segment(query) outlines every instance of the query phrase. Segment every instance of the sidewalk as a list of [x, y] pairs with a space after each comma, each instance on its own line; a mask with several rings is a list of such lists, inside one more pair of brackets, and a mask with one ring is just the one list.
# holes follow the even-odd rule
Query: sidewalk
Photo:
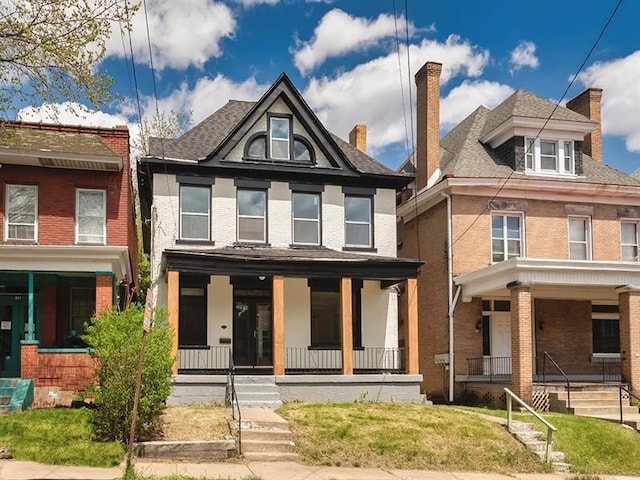
[[[141, 475], [159, 477], [176, 474], [202, 479], [240, 480], [249, 478], [265, 480], [441, 480], [506, 480], [510, 479], [529, 480], [559, 480], [569, 478], [568, 474], [505, 474], [458, 472], [442, 472], [407, 470], [391, 470], [360, 468], [308, 466], [293, 462], [208, 463], [173, 463], [136, 461], [135, 468]], [[103, 468], [57, 466], [12, 460], [0, 460], [0, 479], [5, 480], [114, 480], [122, 477], [123, 467]], [[639, 477], [601, 475], [602, 480], [640, 480]]]

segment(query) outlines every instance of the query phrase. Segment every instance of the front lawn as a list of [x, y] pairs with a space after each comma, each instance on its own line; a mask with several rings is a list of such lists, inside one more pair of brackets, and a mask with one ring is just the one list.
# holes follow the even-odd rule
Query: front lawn
[[90, 412], [85, 409], [55, 408], [51, 409], [34, 409], [0, 417], [0, 446], [7, 446], [13, 457], [17, 459], [57, 465], [82, 465], [100, 467], [110, 467], [120, 464], [124, 457], [124, 449], [121, 444], [114, 442], [97, 442], [92, 439], [92, 430], [89, 422]]
[[476, 471], [500, 473], [550, 472], [550, 467], [544, 464], [508, 433], [504, 427], [443, 406], [434, 406], [363, 402], [361, 403], [321, 404], [292, 403], [281, 407], [278, 412], [291, 422], [296, 449], [304, 463], [315, 465], [324, 465], [453, 471]]

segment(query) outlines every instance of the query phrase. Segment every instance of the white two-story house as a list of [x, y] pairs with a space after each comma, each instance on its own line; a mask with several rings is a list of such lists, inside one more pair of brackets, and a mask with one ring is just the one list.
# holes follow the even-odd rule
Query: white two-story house
[[[413, 177], [393, 172], [366, 155], [366, 127], [358, 124], [350, 134], [351, 144], [328, 132], [284, 73], [257, 102], [231, 101], [177, 139], [150, 139], [150, 155], [140, 160], [139, 173], [145, 246], [150, 252], [156, 302], [168, 308], [169, 321], [175, 332], [176, 376], [172, 401], [183, 403], [220, 399], [226, 371], [233, 365], [238, 373], [272, 378], [283, 400], [372, 398], [416, 401], [419, 397], [416, 282], [420, 261], [396, 258], [396, 195]], [[405, 304], [398, 306], [399, 291], [413, 292]]]

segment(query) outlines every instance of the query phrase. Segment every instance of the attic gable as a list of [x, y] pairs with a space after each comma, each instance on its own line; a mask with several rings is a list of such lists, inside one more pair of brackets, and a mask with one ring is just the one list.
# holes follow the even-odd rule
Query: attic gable
[[239, 162], [282, 164], [293, 166], [310, 166], [342, 170], [344, 174], [357, 174], [357, 169], [347, 158], [332, 136], [324, 127], [286, 75], [283, 73], [263, 96], [236, 125], [227, 136], [207, 157], [202, 163], [208, 165], [234, 161]]

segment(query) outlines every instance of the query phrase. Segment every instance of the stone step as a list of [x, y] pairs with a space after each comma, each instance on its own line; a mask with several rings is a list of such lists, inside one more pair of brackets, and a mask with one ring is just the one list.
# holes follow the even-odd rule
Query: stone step
[[533, 431], [535, 427], [534, 428], [534, 424], [530, 423], [514, 421], [512, 421], [511, 424], [511, 428], [513, 432]]
[[239, 401], [246, 400], [275, 400], [279, 400], [280, 396], [278, 392], [264, 392], [247, 391], [243, 392], [236, 392], [236, 395]]
[[243, 441], [247, 440], [266, 441], [291, 441], [292, 437], [291, 431], [287, 429], [249, 429], [242, 431], [242, 437]]
[[[550, 457], [551, 455], [551, 461], [552, 463], [557, 462], [563, 462], [565, 459], [565, 454], [562, 452], [556, 451], [552, 451]], [[540, 459], [544, 461], [546, 456], [546, 450], [541, 450], [543, 451], [536, 451], [534, 452]]]
[[535, 453], [540, 452], [545, 452], [546, 450], [546, 441], [542, 440], [531, 440], [527, 441], [523, 441], [522, 443], [531, 451]]
[[278, 394], [279, 392], [278, 387], [274, 384], [246, 384], [235, 384], [235, 390], [238, 395], [242, 393], [271, 393]]
[[248, 452], [245, 454], [243, 454], [246, 460], [258, 462], [261, 461], [267, 462], [268, 461], [280, 462], [293, 461], [298, 461], [298, 454], [291, 452]]
[[[570, 393], [571, 400], [578, 399], [601, 400], [607, 400], [609, 399], [617, 401], [619, 400], [619, 391], [573, 391], [573, 389]], [[550, 392], [549, 394], [550, 398], [556, 398], [562, 400], [567, 400], [567, 391], [560, 391], [558, 392]]]
[[552, 464], [554, 471], [554, 472], [559, 473], [567, 472], [570, 470], [571, 466], [570, 464], [563, 462], [553, 462]]
[[544, 438], [542, 432], [531, 430], [527, 430], [529, 431], [516, 431], [514, 432], [517, 437], [523, 442], [532, 441], [536, 441], [541, 439]]
[[279, 421], [273, 421], [261, 420], [259, 421], [247, 419], [242, 419], [242, 428], [243, 432], [250, 430], [273, 430], [288, 429], [288, 423]]
[[282, 405], [282, 401], [278, 400], [242, 400], [238, 400], [241, 408], [263, 408], [274, 409], [278, 408]]
[[0, 386], [0, 396], [12, 396], [13, 392], [15, 391], [15, 387], [8, 387]]
[[12, 397], [9, 395], [0, 395], [0, 405], [5, 406], [5, 405], [9, 405]]
[[240, 384], [257, 384], [255, 385], [264, 384], [270, 384], [275, 385], [275, 376], [271, 375], [235, 375], [234, 379], [234, 383], [236, 387]]
[[268, 441], [260, 440], [246, 440], [243, 436], [242, 443], [242, 452], [245, 453], [250, 452], [287, 453], [294, 452], [295, 446], [294, 442], [285, 440]]
[[[619, 415], [620, 411], [619, 406], [608, 406], [604, 405], [592, 406], [585, 406], [573, 407], [573, 404], [569, 412], [575, 415], [592, 416], [597, 416], [601, 415], [606, 416], [615, 415]], [[623, 414], [637, 414], [638, 412], [637, 407], [623, 407]]]

